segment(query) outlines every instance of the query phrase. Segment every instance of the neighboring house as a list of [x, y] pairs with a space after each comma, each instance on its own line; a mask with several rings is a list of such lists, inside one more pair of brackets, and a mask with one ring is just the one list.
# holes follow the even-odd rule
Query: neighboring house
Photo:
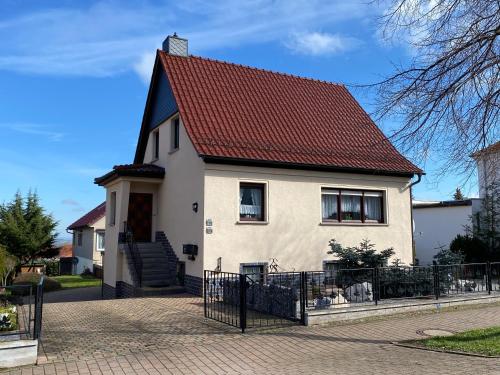
[[367, 237], [381, 249], [393, 246], [397, 257], [407, 264], [412, 263], [411, 178], [424, 173], [396, 150], [344, 86], [188, 55], [187, 40], [169, 36], [157, 54], [133, 164], [117, 166], [94, 182], [106, 188], [106, 257], [104, 265], [104, 289], [107, 296], [140, 295], [148, 288], [184, 283], [189, 292], [201, 294], [203, 270], [220, 268], [229, 272], [266, 272], [267, 262], [276, 257], [280, 266], [292, 270], [317, 270], [334, 260], [327, 252], [329, 240], [334, 238], [343, 245], [355, 245]]
[[464, 234], [466, 226], [476, 225], [478, 214], [482, 209], [482, 199], [485, 195], [486, 189], [495, 183], [500, 185], [500, 142], [496, 142], [490, 146], [471, 155], [476, 163], [478, 175], [479, 198], [475, 198], [457, 201], [413, 201], [414, 236], [416, 257], [421, 265], [431, 264], [434, 256], [443, 247], [448, 248], [452, 240], [459, 234]]
[[58, 255], [59, 261], [59, 273], [62, 275], [70, 275], [76, 273], [77, 264], [75, 261], [76, 258], [73, 257], [73, 246], [70, 242], [70, 244], [64, 244], [60, 246]]
[[478, 174], [479, 194], [480, 198], [484, 198], [486, 189], [488, 187], [495, 183], [500, 185], [500, 141], [499, 141], [484, 149], [473, 154], [472, 157], [476, 162]]
[[73, 257], [73, 245], [70, 243], [65, 243], [67, 244], [62, 244], [59, 248], [58, 258], [69, 258]]
[[425, 265], [432, 264], [435, 256], [441, 248], [448, 248], [452, 240], [459, 234], [465, 234], [465, 227], [471, 224], [471, 216], [478, 212], [481, 208], [481, 199], [476, 198], [474, 199], [443, 201], [413, 201], [414, 234], [416, 257], [420, 265]]
[[68, 230], [71, 230], [73, 235], [73, 255], [77, 260], [75, 271], [76, 274], [80, 274], [88, 268], [91, 272], [95, 272], [95, 266], [102, 267], [105, 243], [105, 216], [106, 202], [104, 202], [83, 216], [68, 227]]

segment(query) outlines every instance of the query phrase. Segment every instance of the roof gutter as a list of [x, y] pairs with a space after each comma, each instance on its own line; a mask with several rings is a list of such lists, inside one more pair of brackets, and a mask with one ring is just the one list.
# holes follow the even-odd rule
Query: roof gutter
[[288, 162], [280, 162], [268, 160], [244, 159], [228, 157], [223, 157], [199, 154], [200, 157], [207, 163], [236, 165], [260, 167], [281, 168], [286, 169], [309, 170], [328, 172], [337, 172], [387, 176], [402, 177], [412, 177], [416, 174], [419, 174], [419, 179], [417, 183], [420, 182], [422, 172], [407, 172], [389, 171], [369, 169], [349, 167], [343, 167], [328, 165], [317, 165]]

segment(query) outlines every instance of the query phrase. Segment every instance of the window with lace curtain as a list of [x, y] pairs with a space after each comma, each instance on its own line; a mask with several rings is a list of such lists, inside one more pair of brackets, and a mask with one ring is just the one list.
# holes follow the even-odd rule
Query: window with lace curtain
[[384, 214], [384, 194], [380, 191], [374, 191], [330, 188], [322, 188], [321, 200], [322, 206], [322, 218], [323, 222], [343, 222], [347, 223], [351, 222], [368, 223], [385, 223]]
[[265, 221], [265, 184], [255, 183], [242, 183], [240, 185], [240, 194], [239, 198], [240, 202], [240, 221]]

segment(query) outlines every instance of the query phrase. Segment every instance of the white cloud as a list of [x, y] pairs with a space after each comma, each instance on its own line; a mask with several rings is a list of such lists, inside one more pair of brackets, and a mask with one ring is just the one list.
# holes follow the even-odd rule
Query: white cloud
[[0, 128], [2, 128], [21, 133], [38, 136], [42, 136], [53, 142], [61, 141], [64, 137], [64, 133], [51, 130], [50, 126], [42, 124], [26, 123], [0, 123]]
[[[256, 0], [236, 3], [230, 0], [215, 0], [208, 2], [197, 0], [189, 0], [173, 3], [162, 2], [153, 4], [149, 2], [134, 0], [125, 1], [110, 0], [89, 6], [87, 2], [77, 2], [76, 8], [60, 8], [23, 14], [16, 17], [0, 16], [0, 38], [2, 45], [0, 52], [0, 69], [32, 74], [75, 75], [102, 77], [134, 70], [145, 83], [150, 78], [152, 55], [167, 34], [174, 32], [189, 39], [190, 50], [196, 54], [215, 49], [271, 42], [285, 42], [291, 34], [312, 28], [331, 29], [343, 22], [361, 21], [373, 12], [374, 7], [362, 0], [350, 1], [339, 0], [326, 2], [321, 0]], [[348, 40], [335, 34], [318, 34], [320, 38], [329, 35], [325, 43], [330, 50], [344, 46]]]
[[286, 44], [287, 47], [296, 53], [315, 56], [326, 55], [344, 52], [356, 47], [361, 43], [358, 39], [347, 37], [338, 34], [334, 34], [315, 32], [310, 33], [294, 33]]
[[139, 61], [132, 66], [134, 70], [139, 76], [144, 83], [149, 84], [151, 79], [152, 71], [155, 59], [155, 53], [144, 53], [141, 57]]

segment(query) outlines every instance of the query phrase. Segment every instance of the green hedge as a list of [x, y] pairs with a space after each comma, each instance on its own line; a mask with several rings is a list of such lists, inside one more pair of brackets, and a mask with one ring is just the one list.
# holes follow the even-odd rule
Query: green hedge
[[[16, 277], [13, 283], [14, 286], [27, 286], [32, 285], [32, 291], [34, 294], [36, 287], [40, 281], [41, 275], [37, 273], [22, 273]], [[61, 289], [61, 284], [57, 281], [51, 278], [46, 276], [44, 286], [44, 291], [47, 292]], [[19, 290], [14, 290], [13, 293], [25, 295], [29, 294], [29, 288], [23, 289], [20, 288]]]

